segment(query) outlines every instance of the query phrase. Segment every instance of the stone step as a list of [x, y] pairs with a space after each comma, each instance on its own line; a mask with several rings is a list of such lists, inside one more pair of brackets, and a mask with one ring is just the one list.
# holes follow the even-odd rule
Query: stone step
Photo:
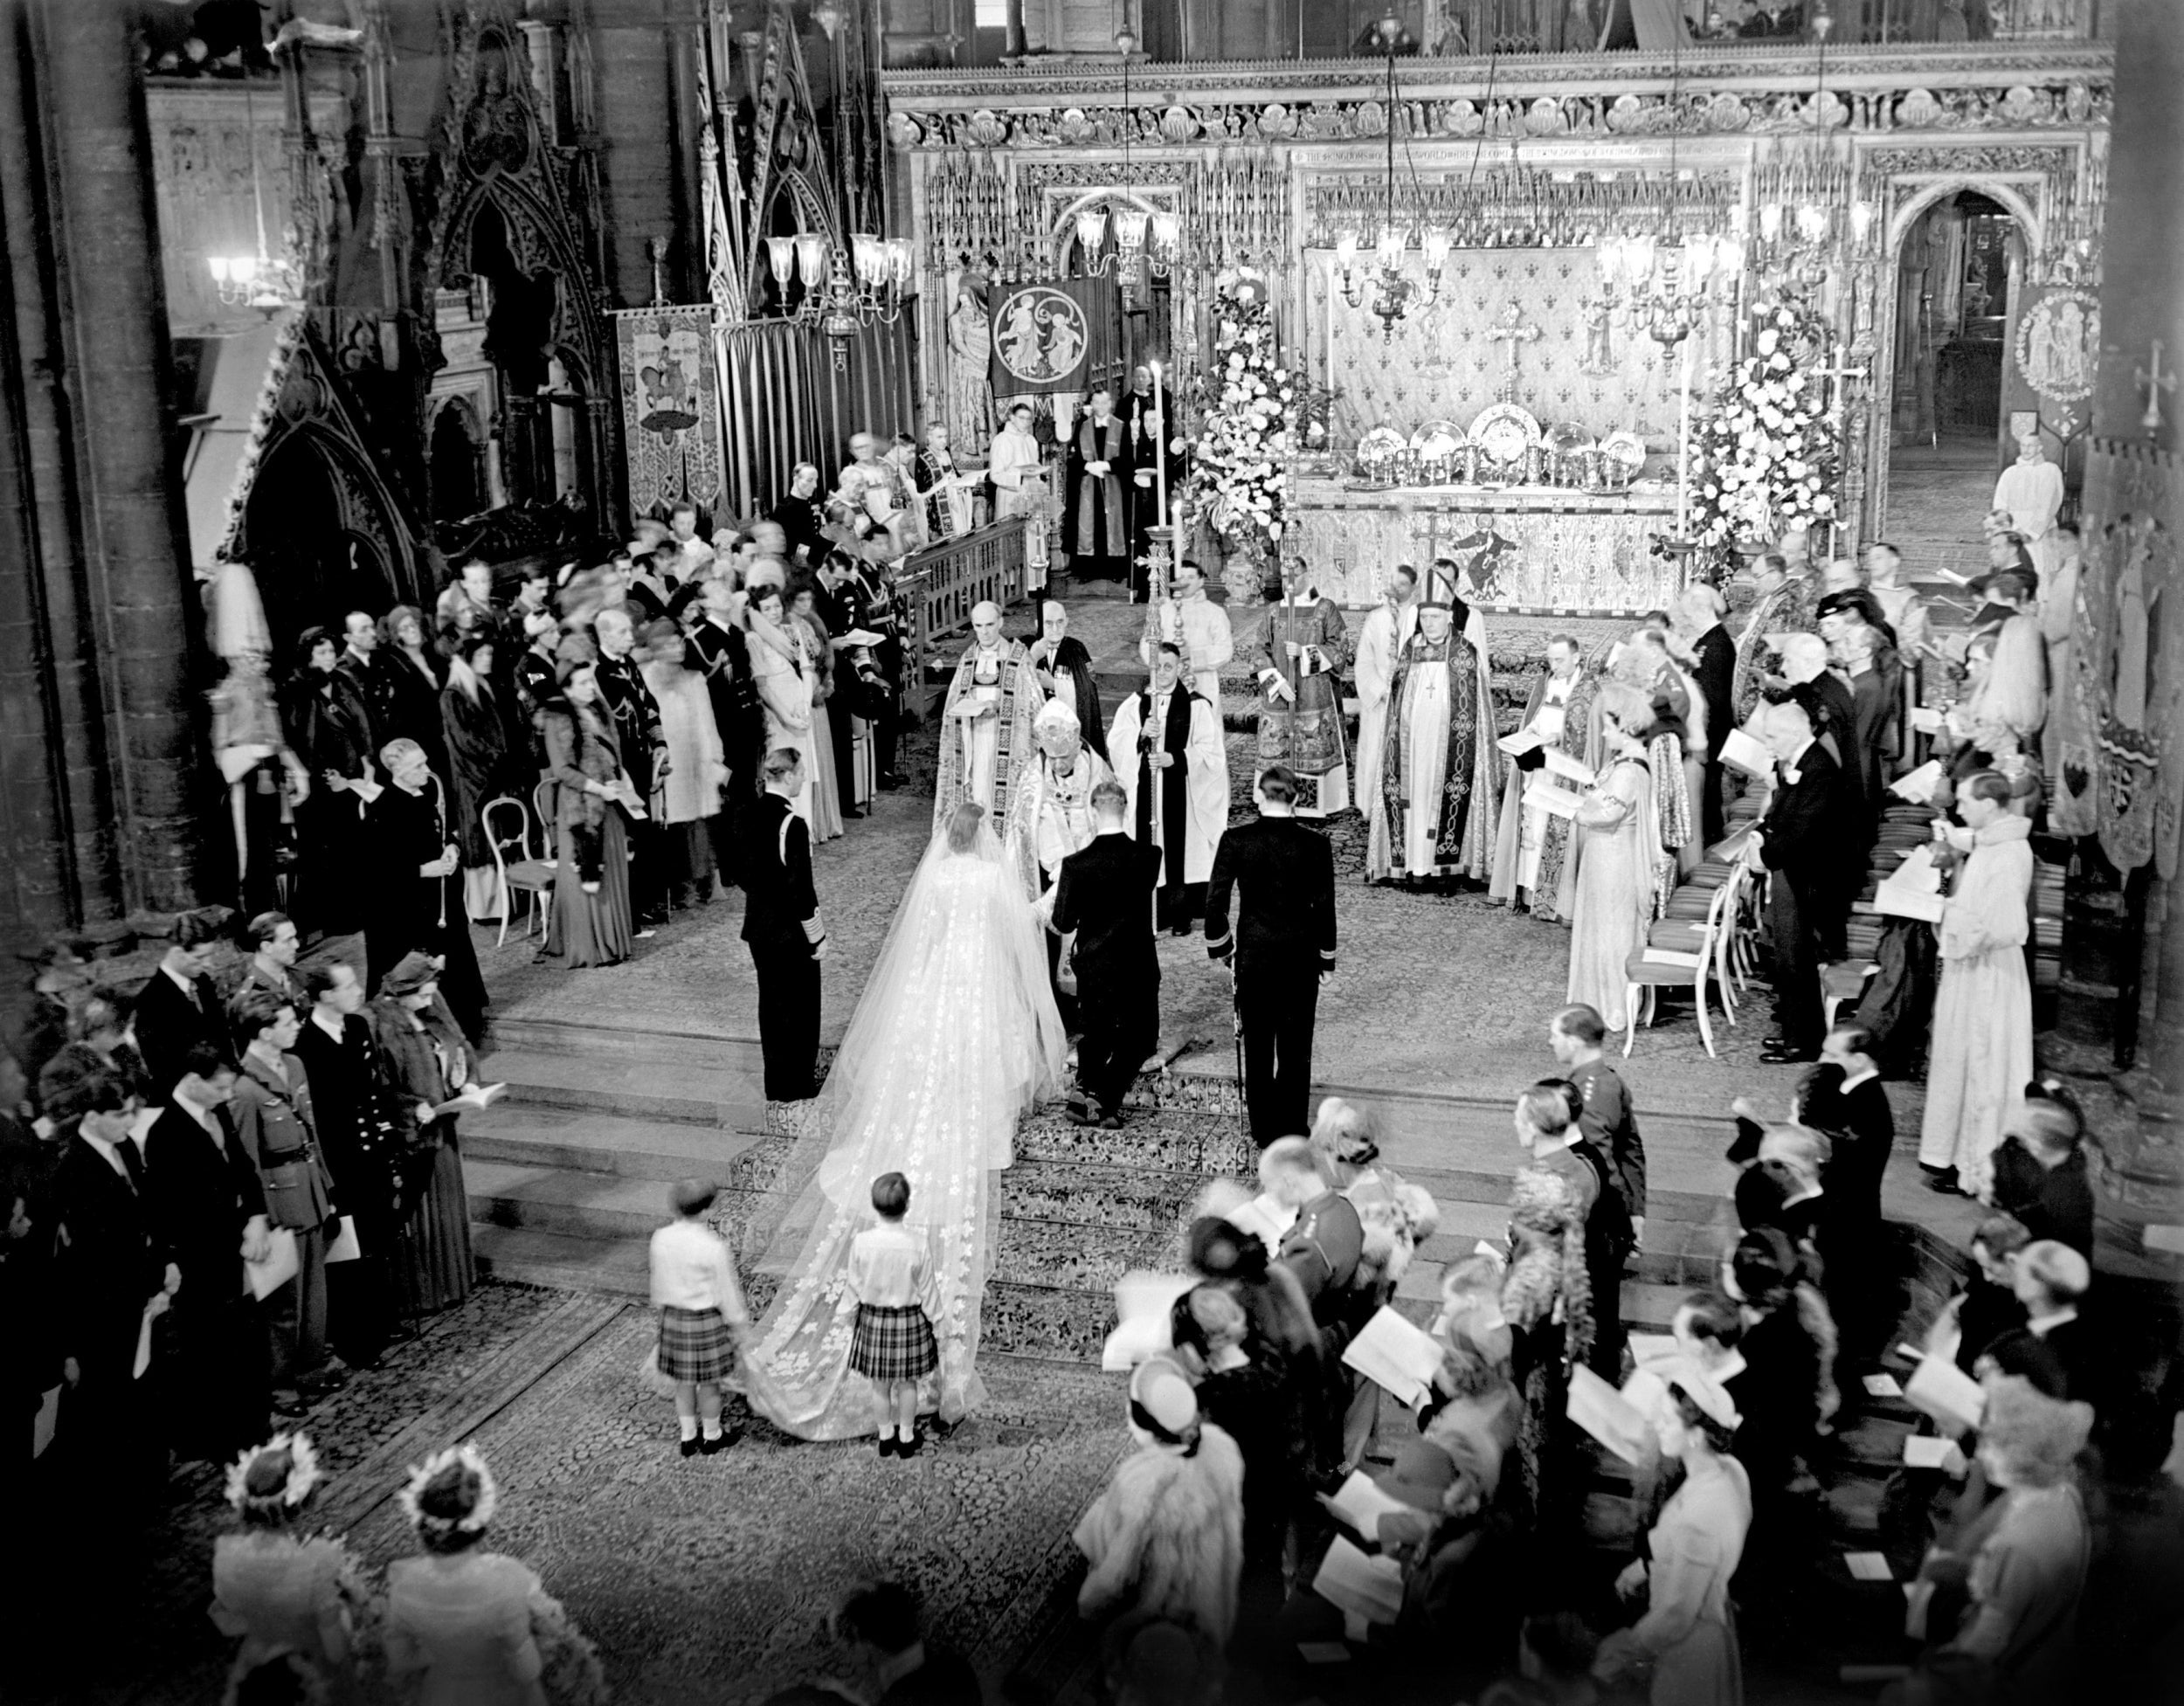
[[538, 1107], [506, 1100], [480, 1113], [463, 1118], [460, 1141], [466, 1158], [667, 1182], [691, 1177], [718, 1177], [732, 1160], [766, 1141], [755, 1134], [680, 1122], [633, 1118], [580, 1109]]
[[767, 1129], [767, 1106], [758, 1071], [737, 1064], [720, 1065], [694, 1060], [662, 1061], [502, 1046], [481, 1064], [487, 1080], [508, 1082], [510, 1089], [501, 1107], [514, 1109], [542, 1108], [604, 1114], [735, 1131], [763, 1132]]

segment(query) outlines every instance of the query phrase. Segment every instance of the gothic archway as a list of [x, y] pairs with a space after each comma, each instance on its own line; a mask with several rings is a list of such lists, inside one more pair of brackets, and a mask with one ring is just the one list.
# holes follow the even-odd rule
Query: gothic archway
[[1867, 162], [1885, 184], [1887, 218], [1875, 301], [1870, 397], [1873, 400], [1863, 440], [1866, 490], [1861, 511], [1865, 539], [1887, 536], [1892, 473], [1898, 448], [1896, 404], [1907, 342], [1917, 328], [1906, 323], [1903, 306], [1907, 245], [1932, 208], [1969, 194], [1983, 198], [2006, 215], [2015, 228], [2022, 257], [2041, 253], [2056, 178], [2075, 170], [2075, 153], [2067, 148], [2031, 158], [1994, 161], [1999, 170], [1981, 170], [1979, 160], [1957, 161], [1932, 149], [1879, 150]]
[[376, 501], [351, 449], [314, 426], [290, 432], [266, 453], [245, 508], [240, 557], [252, 564], [278, 658], [287, 660], [295, 637], [309, 625], [338, 628], [345, 613], [360, 608], [377, 616], [405, 596], [395, 570], [396, 527]]
[[[434, 288], [464, 288], [478, 275], [491, 281], [494, 299], [488, 349], [504, 374], [501, 391], [503, 476], [511, 501], [568, 504], [596, 528], [603, 525], [614, 500], [607, 477], [615, 466], [607, 409], [611, 377], [596, 310], [598, 286], [574, 207], [580, 204], [577, 152], [549, 146], [531, 100], [528, 49], [505, 25], [485, 24], [468, 44], [457, 85], [467, 89], [467, 106], [451, 132], [450, 183], [427, 250], [427, 277]], [[577, 469], [582, 489], [570, 493], [565, 481], [570, 469]]]
[[444, 402], [433, 418], [429, 440], [433, 520], [436, 525], [461, 521], [487, 508], [489, 501], [485, 431], [467, 397], [452, 397]]

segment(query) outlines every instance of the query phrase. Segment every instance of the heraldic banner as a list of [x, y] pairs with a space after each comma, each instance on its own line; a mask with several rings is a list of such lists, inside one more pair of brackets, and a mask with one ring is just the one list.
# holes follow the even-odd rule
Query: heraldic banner
[[661, 516], [677, 501], [687, 499], [700, 505], [703, 518], [711, 519], [722, 500], [720, 402], [712, 349], [712, 310], [706, 307], [625, 310], [614, 314], [630, 501], [632, 517]]
[[1110, 280], [1065, 279], [1052, 281], [989, 286], [987, 300], [991, 315], [990, 384], [995, 396], [1003, 397], [1082, 390], [1100, 319], [1112, 314], [1114, 286]]

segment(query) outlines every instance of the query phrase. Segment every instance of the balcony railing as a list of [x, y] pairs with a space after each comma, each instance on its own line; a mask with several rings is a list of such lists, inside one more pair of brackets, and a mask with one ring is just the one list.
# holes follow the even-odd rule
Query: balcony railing
[[[1378, 58], [1383, 53], [1379, 22], [1392, 9], [1403, 27], [1396, 52], [1404, 58], [1473, 58], [1500, 54], [1570, 54], [1746, 46], [1755, 49], [2077, 41], [2111, 36], [2118, 0], [1681, 0], [1686, 31], [1679, 37], [1667, 17], [1634, 23], [1634, 8], [1592, 0], [1144, 0], [1137, 57], [1155, 65], [1254, 63]], [[887, 31], [887, 65], [899, 70], [964, 68], [1016, 60], [1005, 30], [978, 29], [965, 36], [899, 27]], [[1027, 0], [1024, 63], [1113, 56], [1106, 8], [1064, 8], [1062, 27], [1052, 39], [1042, 34], [1033, 1]]]

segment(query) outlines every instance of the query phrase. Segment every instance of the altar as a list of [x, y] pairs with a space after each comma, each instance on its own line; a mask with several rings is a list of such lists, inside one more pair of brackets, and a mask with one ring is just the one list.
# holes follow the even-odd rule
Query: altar
[[1382, 600], [1393, 567], [1405, 563], [1421, 568], [1445, 556], [1469, 572], [1482, 607], [1493, 611], [1635, 616], [1671, 605], [1683, 584], [1682, 559], [1654, 554], [1655, 540], [1674, 535], [1676, 494], [1672, 484], [1600, 494], [1553, 487], [1439, 486], [1383, 488], [1333, 478], [1298, 480], [1289, 510], [1289, 543], [1310, 566], [1319, 591], [1349, 607], [1366, 607]]

